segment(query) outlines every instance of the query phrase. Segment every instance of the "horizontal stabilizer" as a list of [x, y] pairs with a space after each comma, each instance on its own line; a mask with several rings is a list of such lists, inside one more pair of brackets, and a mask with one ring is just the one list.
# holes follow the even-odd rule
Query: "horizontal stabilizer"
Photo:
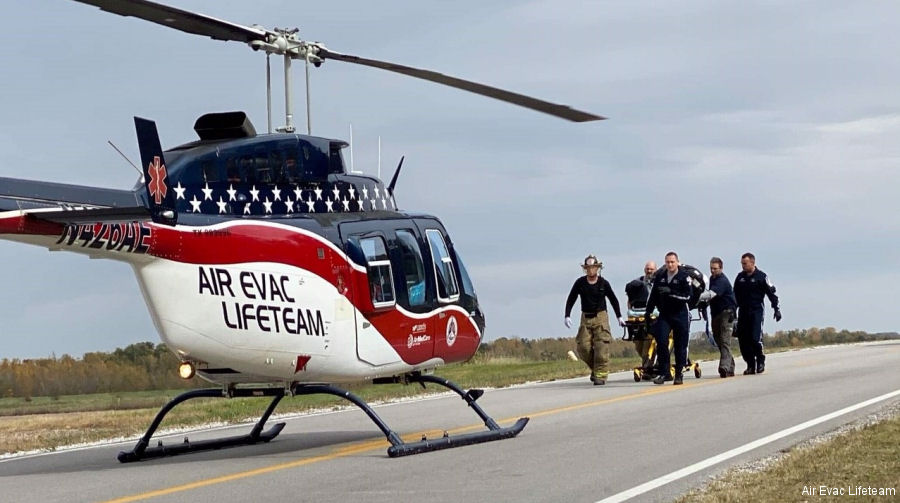
[[38, 181], [0, 177], [0, 211], [23, 210], [39, 208], [63, 208], [70, 209], [100, 207], [110, 207], [114, 208], [131, 207], [144, 204], [133, 191], [84, 186], [51, 182]]

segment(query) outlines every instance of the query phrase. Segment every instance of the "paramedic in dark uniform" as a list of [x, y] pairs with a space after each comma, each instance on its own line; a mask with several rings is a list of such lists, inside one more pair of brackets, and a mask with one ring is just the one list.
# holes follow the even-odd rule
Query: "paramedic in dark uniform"
[[[656, 263], [652, 261], [648, 261], [645, 265], [644, 270], [644, 275], [633, 280], [627, 284], [625, 288], [627, 299], [627, 308], [641, 310], [645, 309], [651, 286], [653, 277], [657, 269]], [[651, 345], [652, 337], [649, 333], [645, 333], [643, 338], [639, 338], [641, 334], [634, 334], [633, 342], [636, 351], [641, 358], [644, 376], [648, 376], [653, 370], [649, 367], [652, 363], [649, 356]], [[650, 316], [651, 312], [645, 312], [645, 316]]]
[[736, 318], [736, 302], [732, 286], [728, 279], [723, 272], [723, 263], [720, 257], [712, 257], [710, 261], [710, 276], [709, 289], [701, 294], [700, 300], [708, 302], [712, 324], [713, 338], [720, 351], [720, 357], [718, 371], [721, 378], [734, 376], [735, 364], [730, 348], [730, 344], [733, 333], [733, 323]]
[[763, 352], [762, 329], [764, 314], [763, 298], [768, 297], [774, 312], [774, 318], [777, 323], [782, 317], [779, 307], [779, 300], [775, 293], [776, 289], [765, 273], [755, 267], [755, 256], [749, 252], [742, 255], [741, 260], [742, 271], [736, 277], [733, 288], [738, 310], [737, 336], [743, 358], [747, 364], [744, 375], [762, 373], [765, 369], [765, 356]]
[[[683, 369], [686, 363], [690, 320], [688, 304], [692, 293], [691, 278], [685, 270], [679, 268], [678, 255], [671, 250], [665, 257], [665, 267], [656, 273], [646, 307], [647, 312], [652, 312], [654, 308], [658, 309], [660, 315], [650, 329], [655, 337], [657, 352], [657, 377], [652, 381], [656, 384], [662, 384], [667, 380], [672, 380], [669, 373], [670, 359], [668, 344], [669, 331], [673, 331], [673, 347], [675, 354], [675, 375], [673, 384], [678, 385], [683, 383]], [[651, 323], [648, 316], [647, 323]]]
[[580, 325], [576, 338], [578, 357], [587, 364], [591, 371], [590, 381], [597, 385], [604, 385], [608, 375], [608, 363], [612, 339], [606, 307], [606, 302], [608, 298], [614, 310], [620, 326], [624, 326], [619, 303], [608, 281], [598, 274], [603, 265], [593, 254], [585, 258], [582, 267], [586, 274], [575, 281], [568, 296], [565, 308], [565, 326], [570, 329], [572, 325], [570, 314], [577, 297], [581, 297], [581, 311]]

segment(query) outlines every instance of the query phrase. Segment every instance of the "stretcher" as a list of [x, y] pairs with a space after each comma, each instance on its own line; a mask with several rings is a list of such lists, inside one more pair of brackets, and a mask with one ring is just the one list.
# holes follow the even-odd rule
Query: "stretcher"
[[[628, 341], [643, 340], [651, 340], [647, 367], [640, 365], [633, 368], [633, 378], [636, 383], [642, 380], [650, 380], [657, 376], [656, 366], [656, 340], [648, 333], [645, 321], [646, 312], [642, 309], [628, 309], [622, 340]], [[702, 374], [699, 362], [692, 362], [688, 354], [683, 374], [693, 372], [695, 378], [700, 378]], [[673, 335], [670, 330], [668, 341], [668, 345], [670, 356], [673, 350]], [[674, 364], [669, 366], [669, 377], [674, 379], [675, 371]], [[657, 316], [657, 311], [650, 314], [651, 320], [655, 320]]]

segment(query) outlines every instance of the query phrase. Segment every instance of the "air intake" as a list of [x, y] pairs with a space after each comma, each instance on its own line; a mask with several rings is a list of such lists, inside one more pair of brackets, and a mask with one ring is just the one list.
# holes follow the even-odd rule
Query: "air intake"
[[201, 140], [213, 140], [246, 138], [256, 136], [256, 130], [245, 113], [240, 111], [233, 112], [209, 113], [198, 118], [195, 123], [194, 128]]

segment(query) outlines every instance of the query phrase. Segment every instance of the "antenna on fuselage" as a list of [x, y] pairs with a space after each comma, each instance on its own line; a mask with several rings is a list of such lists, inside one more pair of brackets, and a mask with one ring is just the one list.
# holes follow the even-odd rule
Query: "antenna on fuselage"
[[397, 168], [392, 178], [387, 190], [391, 196], [393, 196], [396, 183], [402, 167], [403, 161], [404, 163], [405, 156], [402, 156]]
[[108, 144], [121, 156], [137, 171], [141, 178], [141, 183], [144, 183], [144, 179], [142, 170], [135, 165], [124, 153], [109, 140], [108, 139]]
[[387, 189], [392, 201], [395, 210], [397, 206], [396, 200], [394, 195], [394, 191], [396, 184], [405, 156], [402, 156], [400, 161], [395, 172]]

